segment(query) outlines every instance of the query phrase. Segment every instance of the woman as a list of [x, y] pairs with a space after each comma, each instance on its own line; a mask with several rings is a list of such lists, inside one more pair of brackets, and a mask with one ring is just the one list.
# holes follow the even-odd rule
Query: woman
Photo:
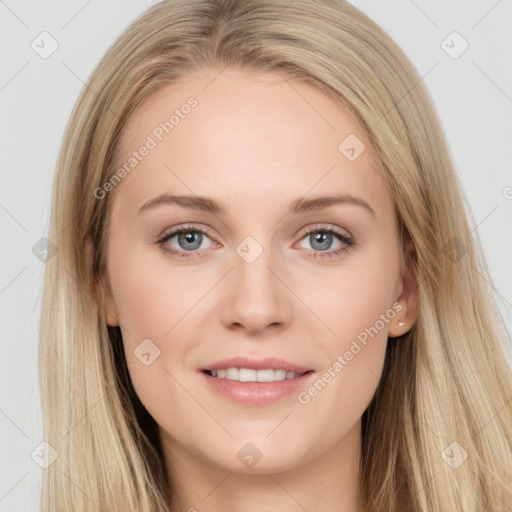
[[508, 340], [486, 281], [490, 281], [480, 249], [472, 239], [459, 186], [434, 110], [415, 70], [392, 40], [360, 11], [343, 1], [173, 1], [156, 4], [125, 31], [99, 64], [80, 97], [66, 131], [55, 181], [50, 237], [59, 252], [47, 265], [41, 333], [41, 368], [46, 440], [60, 455], [45, 473], [43, 510], [227, 510], [454, 511], [506, 510], [512, 502], [512, 378], [500, 343]]

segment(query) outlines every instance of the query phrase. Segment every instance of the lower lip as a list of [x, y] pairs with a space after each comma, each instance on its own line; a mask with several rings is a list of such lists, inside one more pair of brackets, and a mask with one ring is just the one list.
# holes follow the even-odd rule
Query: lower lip
[[275, 402], [305, 387], [307, 383], [314, 374], [314, 371], [292, 379], [287, 379], [279, 381], [259, 383], [260, 382], [243, 382], [221, 378], [211, 376], [201, 371], [201, 374], [211, 388], [218, 393], [236, 402], [251, 405], [263, 405]]

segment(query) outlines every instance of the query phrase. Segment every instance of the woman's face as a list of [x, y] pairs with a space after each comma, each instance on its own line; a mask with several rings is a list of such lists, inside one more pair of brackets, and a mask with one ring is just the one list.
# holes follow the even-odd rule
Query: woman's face
[[[410, 286], [400, 273], [399, 244], [392, 199], [371, 145], [352, 117], [319, 89], [298, 80], [285, 80], [278, 73], [210, 70], [186, 76], [152, 96], [128, 121], [118, 155], [119, 183], [106, 184], [96, 193], [101, 201], [106, 193], [113, 193], [104, 288], [110, 325], [120, 325], [131, 378], [139, 398], [158, 424], [168, 459], [186, 456], [237, 472], [272, 472], [293, 468], [324, 455], [358, 448], [362, 415], [371, 400], [381, 376], [388, 336], [397, 336], [410, 329]], [[247, 368], [253, 371], [228, 371], [223, 379], [222, 368]], [[217, 377], [206, 374], [206, 370], [221, 369]], [[222, 362], [231, 358], [246, 358], [241, 361]]]

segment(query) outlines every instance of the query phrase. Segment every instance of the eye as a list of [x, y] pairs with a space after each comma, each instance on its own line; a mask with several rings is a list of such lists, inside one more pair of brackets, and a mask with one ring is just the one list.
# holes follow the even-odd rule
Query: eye
[[[306, 240], [309, 244], [308, 250], [313, 251], [312, 256], [315, 258], [332, 258], [340, 255], [348, 250], [356, 244], [353, 238], [347, 234], [335, 228], [331, 227], [328, 228], [317, 225], [307, 229], [305, 236], [301, 240]], [[334, 244], [335, 248], [331, 248]]]
[[[207, 232], [191, 225], [185, 225], [173, 229], [165, 234], [156, 242], [164, 252], [180, 258], [189, 259], [193, 259], [201, 256], [199, 251], [211, 247], [215, 242], [212, 241]], [[323, 227], [319, 225], [315, 225], [308, 229], [301, 239], [307, 241], [310, 246], [305, 248], [309, 251], [313, 258], [332, 258], [338, 256], [347, 251], [356, 244], [354, 239], [349, 235], [336, 228], [330, 227]], [[208, 245], [208, 239], [212, 244]]]
[[157, 242], [164, 252], [186, 259], [191, 259], [196, 257], [197, 251], [208, 248], [208, 245], [204, 246], [207, 240], [211, 240], [205, 231], [189, 225], [185, 225], [174, 229], [164, 234]]

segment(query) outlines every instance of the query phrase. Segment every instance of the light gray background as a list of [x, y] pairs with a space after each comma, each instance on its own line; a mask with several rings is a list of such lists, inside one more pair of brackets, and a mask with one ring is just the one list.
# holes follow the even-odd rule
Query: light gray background
[[[47, 233], [52, 179], [63, 131], [72, 107], [84, 82], [108, 46], [135, 17], [156, 2], [110, 0], [34, 1], [0, 0], [0, 52], [2, 65], [0, 71], [0, 168], [1, 176], [0, 199], [1, 246], [0, 281], [0, 308], [2, 331], [0, 350], [0, 511], [38, 511], [42, 470], [31, 458], [31, 453], [42, 441], [37, 366], [37, 353], [40, 297], [44, 264], [32, 254], [32, 247]], [[510, 0], [434, 0], [353, 0], [353, 4], [364, 11], [390, 33], [414, 63], [431, 94], [441, 118], [455, 164], [474, 215], [474, 233], [482, 240], [502, 311], [511, 331], [512, 325], [512, 124], [512, 4]], [[469, 48], [457, 58], [448, 55], [441, 44], [455, 30], [469, 43]], [[41, 46], [39, 35], [46, 30], [58, 43], [58, 49], [45, 60], [30, 47], [33, 40]], [[462, 41], [451, 36], [444, 45], [453, 54], [460, 49]]]

